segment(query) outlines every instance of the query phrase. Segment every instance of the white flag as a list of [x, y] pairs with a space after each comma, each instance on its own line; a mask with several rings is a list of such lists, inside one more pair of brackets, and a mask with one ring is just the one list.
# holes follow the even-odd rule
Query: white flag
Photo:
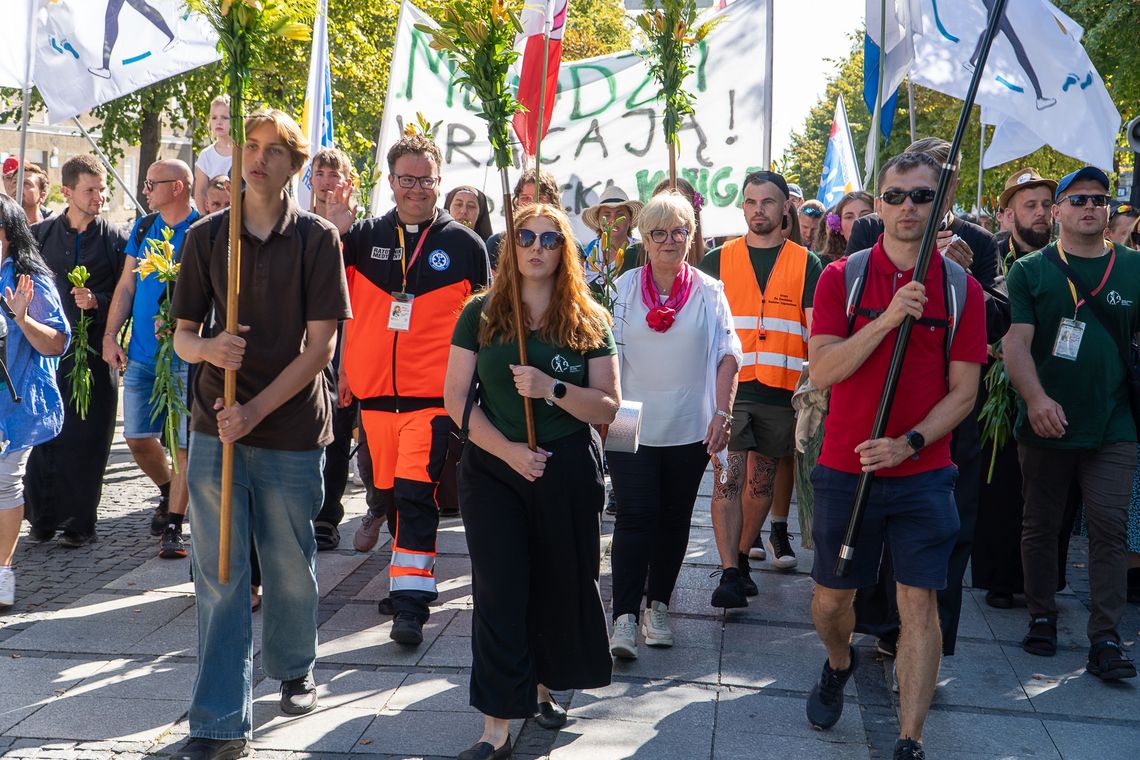
[[38, 6], [38, 0], [11, 0], [11, 7], [5, 10], [5, 21], [10, 33], [9, 40], [0, 46], [0, 87], [23, 89], [25, 85], [26, 68], [30, 48], [18, 40], [25, 39], [34, 8]]
[[[334, 147], [331, 76], [328, 43], [327, 0], [320, 0], [317, 16], [314, 21], [310, 65], [301, 127], [309, 143], [311, 156], [315, 156], [320, 149]], [[297, 189], [297, 202], [300, 207], [307, 210], [311, 207], [312, 177], [312, 161], [303, 170]]]
[[[1064, 154], [1110, 171], [1121, 119], [1099, 75], [1080, 42], [1083, 30], [1046, 0], [1020, 0], [1008, 3], [980, 83], [977, 99], [987, 119], [999, 126], [983, 163], [987, 167], [1016, 158], [1046, 144]], [[910, 0], [915, 49], [912, 77], [914, 82], [961, 99], [968, 88], [992, 0]]]
[[[35, 84], [48, 108], [50, 122], [56, 123], [69, 119], [85, 111], [160, 81], [220, 59], [216, 37], [205, 18], [186, 10], [182, 0], [52, 0], [45, 3], [31, 43], [35, 56]], [[21, 57], [28, 53], [23, 43], [12, 46], [19, 49]], [[18, 35], [10, 34], [9, 41], [16, 40]]]
[[[874, 138], [876, 129], [882, 133], [885, 141], [891, 131], [897, 100], [897, 91], [904, 79], [911, 64], [914, 49], [909, 34], [909, 0], [866, 0], [865, 12], [866, 30], [864, 41], [864, 101], [873, 120], [865, 151], [866, 184], [870, 184], [870, 175], [876, 164], [876, 142]], [[880, 55], [882, 59], [883, 80], [880, 106], [876, 114], [875, 104], [880, 95], [878, 82]]]

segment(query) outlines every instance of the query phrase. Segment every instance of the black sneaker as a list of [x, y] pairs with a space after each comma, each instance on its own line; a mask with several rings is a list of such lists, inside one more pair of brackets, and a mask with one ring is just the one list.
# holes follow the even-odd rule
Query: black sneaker
[[317, 707], [318, 701], [315, 682], [311, 673], [303, 677], [282, 681], [280, 688], [280, 708], [282, 712], [292, 715], [302, 715], [311, 712]]
[[617, 512], [617, 503], [615, 494], [612, 488], [608, 489], [607, 497], [607, 501], [605, 509], [605, 513], [608, 515], [615, 516]]
[[709, 577], [720, 575], [721, 581], [711, 598], [711, 606], [726, 609], [748, 607], [747, 597], [743, 589], [738, 568], [726, 568], [712, 572]]
[[785, 570], [795, 568], [798, 560], [792, 548], [788, 534], [786, 522], [777, 523], [773, 522], [771, 526], [767, 547], [771, 555], [772, 564], [777, 568]]
[[61, 547], [71, 549], [78, 548], [97, 541], [95, 533], [85, 534], [73, 531], [64, 531], [57, 540], [57, 545]]
[[745, 595], [750, 597], [758, 595], [758, 588], [750, 573], [751, 570], [747, 555], [743, 554], [738, 554], [738, 569], [741, 587]]
[[334, 550], [338, 548], [340, 537], [338, 529], [335, 525], [323, 521], [314, 523], [314, 531], [316, 547], [318, 552], [325, 551]]
[[158, 537], [162, 535], [169, 522], [169, 501], [168, 497], [162, 497], [158, 505], [155, 509], [150, 522], [150, 534], [154, 537]]
[[162, 535], [160, 546], [159, 557], [165, 559], [178, 559], [187, 557], [188, 552], [182, 535], [180, 527], [172, 523], [167, 525]]
[[925, 760], [926, 756], [921, 743], [909, 738], [896, 740], [893, 756], [894, 760]]
[[1094, 644], [1090, 647], [1086, 669], [1091, 674], [1105, 681], [1109, 681], [1133, 678], [1137, 675], [1135, 666], [1115, 641], [1105, 640]]
[[749, 558], [761, 561], [766, 560], [767, 555], [764, 546], [764, 541], [762, 532], [757, 534], [757, 535], [748, 553]]
[[396, 613], [391, 596], [381, 599], [378, 603], [378, 611], [381, 616], [394, 617]]
[[881, 637], [876, 640], [876, 651], [883, 656], [892, 658], [896, 657], [897, 647], [897, 635], [894, 637]]
[[228, 740], [191, 737], [173, 755], [174, 760], [233, 760], [248, 756], [249, 752], [247, 739], [234, 739]]
[[857, 668], [858, 662], [856, 651], [850, 647], [850, 664], [847, 670], [838, 671], [831, 668], [829, 662], [825, 661], [819, 681], [813, 686], [807, 701], [806, 710], [808, 719], [812, 726], [821, 730], [829, 729], [840, 719], [843, 708], [843, 691], [846, 683]]
[[422, 624], [418, 618], [411, 613], [401, 612], [395, 616], [390, 634], [391, 640], [410, 646], [417, 646], [423, 641]]

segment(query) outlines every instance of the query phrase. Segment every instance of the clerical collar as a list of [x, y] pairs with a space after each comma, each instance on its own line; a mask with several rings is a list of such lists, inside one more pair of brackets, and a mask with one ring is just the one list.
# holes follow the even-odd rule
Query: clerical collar
[[429, 226], [434, 223], [436, 217], [433, 214], [433, 218], [420, 223], [412, 224], [402, 222], [397, 213], [397, 224], [405, 229], [409, 233], [419, 233], [422, 227]]

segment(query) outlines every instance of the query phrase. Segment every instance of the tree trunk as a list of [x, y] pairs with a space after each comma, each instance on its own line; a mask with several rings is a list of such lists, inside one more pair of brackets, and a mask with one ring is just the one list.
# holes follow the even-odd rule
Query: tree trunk
[[147, 170], [157, 160], [161, 141], [161, 124], [162, 114], [161, 103], [157, 103], [148, 98], [144, 98], [140, 115], [138, 176], [136, 186], [136, 198], [150, 210], [143, 192]]

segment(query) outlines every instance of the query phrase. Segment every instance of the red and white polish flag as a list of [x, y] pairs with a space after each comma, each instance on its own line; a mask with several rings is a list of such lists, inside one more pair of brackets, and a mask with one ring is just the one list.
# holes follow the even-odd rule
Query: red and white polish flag
[[[523, 49], [517, 98], [527, 110], [516, 113], [513, 120], [513, 127], [527, 155], [534, 156], [539, 134], [539, 118], [541, 113], [541, 133], [544, 137], [550, 124], [557, 88], [558, 75], [562, 54], [562, 41], [567, 15], [567, 0], [527, 0], [521, 19], [523, 30], [516, 40], [516, 46]], [[542, 96], [544, 33], [548, 34], [545, 99], [544, 104]]]

